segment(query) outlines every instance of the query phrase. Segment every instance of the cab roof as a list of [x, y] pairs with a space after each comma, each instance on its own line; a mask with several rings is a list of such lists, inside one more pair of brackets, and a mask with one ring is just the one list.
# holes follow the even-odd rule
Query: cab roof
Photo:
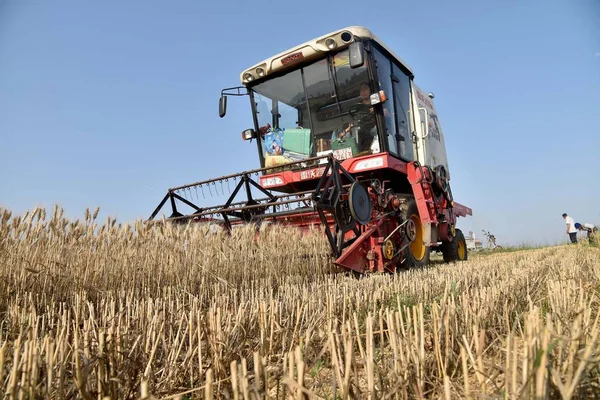
[[[243, 84], [247, 84], [252, 81], [245, 79], [245, 75], [249, 73], [253, 76], [252, 82], [277, 71], [289, 69], [295, 65], [293, 57], [299, 54], [301, 61], [308, 61], [332, 50], [326, 45], [326, 41], [331, 38], [335, 40], [338, 44], [333, 50], [337, 51], [348, 46], [355, 41], [356, 37], [363, 39], [370, 39], [376, 42], [401, 64], [414, 76], [412, 69], [393, 51], [374, 34], [367, 28], [360, 26], [350, 26], [329, 33], [308, 41], [279, 53], [260, 62], [241, 72], [240, 79]], [[343, 40], [342, 37], [348, 38], [347, 33], [350, 33], [350, 40]], [[263, 75], [257, 73], [258, 68], [262, 69]], [[346, 36], [342, 36], [345, 32]]]

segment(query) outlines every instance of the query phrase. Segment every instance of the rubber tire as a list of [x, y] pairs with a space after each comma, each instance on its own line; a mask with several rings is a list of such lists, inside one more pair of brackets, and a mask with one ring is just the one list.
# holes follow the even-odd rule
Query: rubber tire
[[[425, 247], [425, 253], [421, 260], [417, 259], [413, 254], [410, 244], [406, 249], [405, 254], [405, 261], [401, 264], [400, 268], [402, 269], [421, 268], [425, 267], [429, 264], [431, 248], [426, 246]], [[405, 220], [415, 215], [420, 220], [417, 204], [416, 204], [415, 200], [410, 200], [407, 206], [402, 213], [402, 219]], [[420, 240], [417, 236], [414, 240]]]
[[[440, 246], [443, 256], [444, 262], [447, 263], [459, 261], [466, 261], [468, 258], [468, 252], [466, 242], [464, 235], [460, 229], [455, 229], [456, 235], [451, 242], [444, 243]], [[458, 248], [459, 243], [461, 243], [464, 249], [464, 259], [459, 259]]]

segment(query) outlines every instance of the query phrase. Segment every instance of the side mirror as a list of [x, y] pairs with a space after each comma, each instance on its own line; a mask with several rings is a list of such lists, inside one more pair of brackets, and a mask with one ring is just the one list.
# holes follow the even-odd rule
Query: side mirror
[[251, 129], [247, 129], [242, 132], [242, 136], [243, 140], [252, 140], [253, 138], [257, 138], [256, 130], [255, 132], [254, 129], [249, 128]]
[[223, 118], [224, 117], [226, 113], [227, 103], [227, 98], [225, 95], [221, 95], [219, 102], [219, 114], [220, 118]]
[[349, 63], [351, 68], [353, 69], [361, 67], [364, 65], [364, 44], [361, 42], [353, 42], [349, 47]]

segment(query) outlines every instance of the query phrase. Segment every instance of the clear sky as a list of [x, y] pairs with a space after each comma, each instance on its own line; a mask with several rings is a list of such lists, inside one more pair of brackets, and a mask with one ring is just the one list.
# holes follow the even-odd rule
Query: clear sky
[[240, 132], [252, 125], [248, 98], [230, 98], [227, 117], [218, 117], [218, 98], [222, 88], [240, 85], [239, 73], [253, 64], [297, 44], [346, 26], [359, 24], [370, 28], [410, 65], [422, 90], [433, 92], [446, 140], [455, 200], [473, 208], [475, 216], [462, 220], [458, 226], [481, 234], [481, 228], [494, 232], [500, 244], [536, 244], [564, 242], [567, 238], [561, 213], [567, 212], [580, 222], [600, 223], [600, 2], [596, 0], [519, 0], [320, 1], [286, 2], [264, 1], [50, 1], [0, 0], [0, 205], [19, 213], [34, 207], [61, 205], [69, 216], [81, 217], [86, 207], [100, 207], [103, 220], [108, 214], [122, 221], [148, 217], [168, 188], [259, 166], [255, 143], [242, 142]]

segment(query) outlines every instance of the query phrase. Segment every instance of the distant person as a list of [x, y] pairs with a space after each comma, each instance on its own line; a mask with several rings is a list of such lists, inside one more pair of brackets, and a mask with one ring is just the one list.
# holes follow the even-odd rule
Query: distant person
[[575, 223], [573, 219], [565, 213], [562, 214], [563, 219], [565, 219], [566, 223], [566, 232], [569, 236], [571, 243], [577, 243], [577, 228], [575, 227]]
[[583, 225], [579, 223], [575, 223], [575, 225], [574, 225], [577, 230], [582, 232], [586, 232], [588, 240], [590, 244], [593, 242], [594, 232], [598, 229], [592, 224], [588, 223], [584, 223]]

